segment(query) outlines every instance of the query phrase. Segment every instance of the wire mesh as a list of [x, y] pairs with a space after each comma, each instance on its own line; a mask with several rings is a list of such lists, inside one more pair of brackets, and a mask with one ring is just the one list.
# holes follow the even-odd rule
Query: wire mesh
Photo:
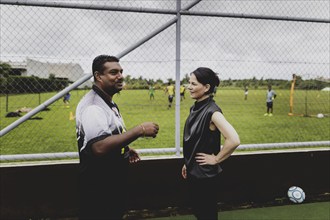
[[[329, 93], [321, 90], [329, 86], [330, 61], [329, 24], [329, 1], [180, 1], [182, 9], [196, 2], [189, 12], [222, 13], [222, 16], [181, 16], [181, 32], [180, 81], [185, 85], [190, 73], [199, 66], [207, 66], [219, 73], [221, 83], [215, 98], [220, 105], [226, 117], [236, 128], [243, 144], [287, 142], [322, 141], [330, 139], [329, 128], [330, 99]], [[50, 2], [24, 1], [0, 1], [1, 18], [0, 23], [1, 30], [0, 49], [1, 73], [0, 84], [1, 90], [0, 127], [3, 129], [77, 80], [91, 73], [91, 64], [94, 57], [100, 54], [119, 54], [163, 25], [176, 18], [176, 0], [170, 1], [54, 1]], [[176, 28], [173, 24], [121, 58], [126, 84], [124, 90], [114, 97], [122, 113], [128, 129], [144, 121], [154, 121], [160, 124], [160, 133], [156, 139], [140, 139], [131, 145], [136, 148], [170, 148], [175, 146], [175, 132], [179, 132], [182, 138], [183, 125], [193, 101], [187, 91], [184, 99], [169, 109], [165, 89], [167, 82], [175, 82], [176, 46]], [[1, 154], [15, 154], [65, 152], [76, 151], [75, 108], [82, 96], [88, 92], [92, 84], [92, 80], [88, 80], [83, 84], [71, 91], [68, 101], [64, 96], [35, 115], [1, 138]], [[268, 83], [272, 85], [277, 94], [274, 104], [274, 118], [263, 116], [266, 110], [266, 92]], [[288, 116], [292, 74], [297, 74], [298, 78], [295, 89], [293, 116]], [[312, 22], [289, 21], [275, 19], [262, 19], [266, 16], [303, 18]], [[175, 106], [180, 105], [180, 131], [175, 130]], [[251, 14], [261, 19], [247, 19], [242, 16]], [[149, 87], [155, 88], [154, 99], [150, 95]], [[248, 87], [248, 97], [244, 100], [244, 91]], [[322, 19], [326, 22], [313, 22], [313, 19]], [[235, 14], [236, 18], [225, 16]], [[6, 117], [9, 113], [14, 117]], [[154, 13], [143, 12], [150, 10]]]

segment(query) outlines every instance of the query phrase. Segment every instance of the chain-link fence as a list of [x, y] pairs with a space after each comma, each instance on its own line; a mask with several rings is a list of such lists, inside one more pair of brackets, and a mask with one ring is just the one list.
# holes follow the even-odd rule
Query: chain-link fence
[[[219, 73], [221, 83], [215, 96], [225, 115], [239, 133], [242, 144], [324, 141], [330, 140], [329, 127], [330, 99], [328, 91], [330, 74], [329, 59], [330, 5], [329, 1], [178, 1], [43, 1], [0, 1], [1, 18], [0, 22], [1, 32], [0, 48], [1, 74], [0, 82], [1, 92], [1, 154], [16, 154], [62, 152], [77, 152], [74, 116], [76, 105], [91, 86], [91, 64], [94, 57], [100, 54], [107, 54], [120, 56], [125, 78], [125, 89], [113, 98], [122, 112], [128, 129], [144, 121], [156, 121], [160, 126], [160, 133], [156, 139], [140, 139], [131, 145], [137, 149], [166, 148], [180, 148], [184, 123], [192, 102], [187, 91], [181, 101], [178, 93], [180, 84], [185, 86], [191, 72], [199, 66], [207, 66]], [[274, 104], [273, 117], [266, 116], [266, 90], [270, 83], [277, 94]], [[175, 83], [177, 96], [172, 107], [168, 107], [167, 95], [164, 90], [169, 82]], [[80, 85], [81, 79], [88, 79]]]

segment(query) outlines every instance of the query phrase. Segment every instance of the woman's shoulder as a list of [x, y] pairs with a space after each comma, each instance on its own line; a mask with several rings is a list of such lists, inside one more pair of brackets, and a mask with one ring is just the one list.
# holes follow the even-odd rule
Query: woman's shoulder
[[220, 111], [222, 114], [222, 111], [218, 104], [212, 99], [210, 100], [212, 101], [210, 101], [208, 106], [210, 107], [208, 107], [209, 111], [213, 112], [212, 113], [216, 111]]

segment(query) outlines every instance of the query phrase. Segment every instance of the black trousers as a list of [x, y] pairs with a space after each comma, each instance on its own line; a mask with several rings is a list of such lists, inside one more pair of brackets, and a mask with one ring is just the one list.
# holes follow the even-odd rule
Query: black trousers
[[114, 165], [109, 168], [105, 169], [96, 170], [88, 175], [80, 175], [79, 188], [79, 220], [97, 220], [101, 219], [114, 220], [118, 220], [122, 219], [124, 214], [126, 210], [127, 192], [128, 192], [127, 185], [127, 181], [128, 161], [121, 161]]
[[218, 218], [217, 196], [219, 187], [219, 176], [215, 176], [217, 177], [199, 179], [192, 177], [188, 177], [187, 181], [188, 187], [188, 196], [190, 205], [194, 214], [198, 220], [217, 220]]

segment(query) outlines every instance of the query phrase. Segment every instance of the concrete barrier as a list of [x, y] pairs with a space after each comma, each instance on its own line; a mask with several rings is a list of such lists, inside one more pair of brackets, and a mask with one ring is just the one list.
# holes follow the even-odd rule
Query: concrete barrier
[[[247, 153], [237, 153], [225, 161], [222, 166], [223, 170], [218, 192], [219, 202], [225, 204], [268, 203], [280, 198], [286, 199], [286, 193], [289, 187], [295, 185], [302, 187], [306, 194], [306, 202], [316, 196], [330, 192], [330, 148], [325, 149], [318, 149], [287, 151], [271, 151]], [[73, 217], [77, 216], [77, 185], [78, 161], [49, 162], [43, 162], [31, 164], [1, 164], [0, 170], [1, 180], [1, 202], [0, 219], [58, 218]], [[168, 207], [185, 207], [186, 190], [185, 183], [181, 176], [181, 168], [184, 161], [180, 158], [167, 158], [155, 159], [149, 158], [130, 166], [129, 180], [130, 188], [129, 209], [137, 210], [142, 209], [160, 209]]]

